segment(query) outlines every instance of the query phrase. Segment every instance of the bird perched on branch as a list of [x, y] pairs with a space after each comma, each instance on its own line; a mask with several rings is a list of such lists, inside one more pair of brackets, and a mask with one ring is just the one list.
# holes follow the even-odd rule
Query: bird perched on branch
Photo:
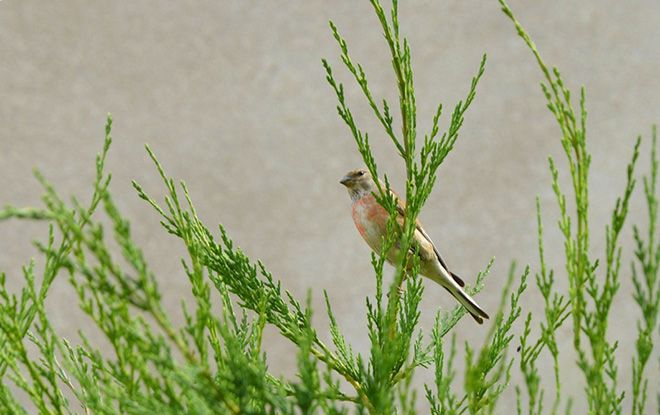
[[[347, 173], [340, 182], [347, 189], [352, 201], [352, 217], [360, 234], [375, 253], [380, 254], [383, 241], [386, 234], [386, 230], [389, 214], [387, 210], [378, 203], [374, 194], [379, 192], [377, 186], [368, 170], [358, 169]], [[462, 304], [474, 319], [480, 324], [489, 317], [480, 307], [464, 290], [465, 282], [455, 274], [450, 271], [438, 252], [436, 247], [418, 220], [417, 220], [410, 252], [419, 256], [420, 264], [420, 274], [438, 283]], [[397, 222], [403, 227], [406, 206], [404, 201], [397, 197]], [[398, 245], [396, 242], [387, 254], [387, 261], [392, 264], [396, 261], [399, 251]], [[382, 185], [383, 190], [386, 185]]]

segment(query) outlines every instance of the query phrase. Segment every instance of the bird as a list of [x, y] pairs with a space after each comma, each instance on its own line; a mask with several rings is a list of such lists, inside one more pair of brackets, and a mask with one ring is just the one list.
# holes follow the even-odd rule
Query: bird
[[[373, 251], [380, 255], [390, 213], [377, 201], [376, 196], [378, 188], [370, 172], [365, 169], [356, 169], [350, 171], [340, 180], [340, 184], [346, 187], [352, 202], [352, 218], [359, 233]], [[420, 274], [437, 283], [444, 288], [464, 307], [477, 323], [482, 324], [484, 319], [489, 319], [488, 315], [464, 290], [465, 284], [463, 280], [454, 273], [449, 270], [447, 264], [442, 258], [433, 242], [419, 220], [417, 220], [410, 251], [412, 255], [419, 255]], [[401, 227], [404, 222], [406, 203], [390, 190], [396, 199], [397, 203], [397, 221]], [[394, 264], [398, 257], [399, 251], [398, 243], [395, 243], [386, 255], [386, 259], [390, 264]], [[385, 189], [385, 185], [381, 183], [381, 188]]]

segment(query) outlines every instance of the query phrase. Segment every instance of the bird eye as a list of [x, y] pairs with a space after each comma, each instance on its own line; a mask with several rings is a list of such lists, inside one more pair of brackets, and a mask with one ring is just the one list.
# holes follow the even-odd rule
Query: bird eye
[[363, 171], [359, 171], [358, 174], [358, 176], [362, 176], [366, 173]]

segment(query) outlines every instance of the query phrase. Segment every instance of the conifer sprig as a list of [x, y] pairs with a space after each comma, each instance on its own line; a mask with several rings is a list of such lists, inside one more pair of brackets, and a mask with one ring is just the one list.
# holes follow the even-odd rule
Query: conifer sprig
[[[411, 53], [411, 48], [407, 39], [401, 36], [399, 29], [398, 2], [394, 0], [388, 15], [378, 0], [370, 0], [379, 22], [389, 49], [399, 97], [400, 132], [396, 126], [392, 106], [384, 99], [381, 105], [370, 89], [364, 69], [349, 53], [348, 43], [334, 23], [330, 22], [330, 29], [339, 46], [341, 60], [360, 88], [367, 102], [403, 161], [406, 175], [406, 208], [403, 226], [397, 223], [396, 197], [391, 193], [389, 178], [383, 173], [384, 187], [380, 184], [377, 163], [373, 157], [368, 134], [359, 128], [346, 100], [344, 86], [335, 79], [331, 66], [327, 60], [322, 60], [327, 80], [338, 99], [338, 113], [349, 129], [365, 164], [375, 179], [378, 189], [377, 199], [390, 213], [388, 229], [380, 255], [372, 257], [376, 278], [376, 299], [367, 301], [369, 332], [372, 347], [368, 366], [360, 369], [366, 376], [366, 390], [374, 404], [373, 409], [380, 413], [391, 413], [395, 401], [393, 393], [399, 381], [411, 375], [417, 366], [424, 366], [430, 362], [431, 345], [423, 347], [419, 336], [414, 341], [422, 290], [421, 283], [417, 277], [418, 267], [416, 259], [405, 254], [410, 250], [417, 217], [432, 190], [439, 166], [454, 146], [467, 109], [474, 99], [478, 82], [484, 72], [486, 57], [482, 58], [477, 74], [472, 80], [466, 99], [457, 104], [445, 132], [439, 135], [442, 105], [438, 105], [431, 130], [425, 137], [420, 151], [417, 144], [417, 114]], [[395, 242], [402, 253], [397, 264], [394, 280], [389, 289], [386, 304], [383, 298], [383, 267], [385, 254]], [[462, 307], [442, 319], [444, 325], [437, 333], [446, 334], [464, 313]], [[403, 290], [406, 271], [410, 274]], [[483, 282], [479, 277], [477, 284], [477, 291]]]
[[658, 317], [660, 306], [660, 280], [658, 276], [660, 268], [660, 237], [658, 233], [658, 168], [657, 145], [657, 128], [653, 125], [650, 158], [650, 173], [643, 178], [644, 192], [648, 215], [648, 230], [645, 241], [642, 236], [642, 232], [637, 225], [633, 226], [635, 245], [635, 260], [631, 266], [634, 289], [634, 299], [639, 306], [643, 317], [637, 323], [638, 335], [635, 345], [637, 356], [633, 356], [632, 369], [632, 393], [631, 414], [638, 415], [645, 413], [648, 395], [649, 378], [645, 373], [645, 369], [654, 348], [653, 334], [658, 332]]
[[[554, 274], [552, 270], [547, 271], [544, 258], [540, 206], [537, 198], [537, 212], [539, 227], [539, 247], [541, 270], [537, 277], [537, 284], [545, 300], [546, 322], [541, 324], [541, 337], [533, 344], [529, 343], [531, 316], [527, 319], [525, 331], [521, 339], [522, 357], [520, 366], [525, 378], [529, 400], [528, 413], [542, 413], [543, 391], [539, 389], [540, 380], [535, 363], [542, 349], [547, 346], [553, 358], [556, 391], [552, 409], [553, 414], [557, 412], [561, 397], [558, 350], [554, 333], [565, 320], [569, 311], [572, 318], [573, 345], [578, 357], [578, 365], [584, 376], [588, 410], [590, 414], [621, 414], [624, 394], [618, 382], [618, 366], [614, 355], [619, 343], [609, 339], [608, 325], [612, 304], [620, 285], [622, 247], [619, 238], [627, 217], [630, 201], [635, 185], [635, 170], [641, 139], [637, 138], [626, 174], [626, 183], [622, 196], [617, 198], [606, 232], [604, 270], [599, 260], [591, 258], [588, 183], [591, 156], [587, 148], [585, 88], [581, 88], [578, 108], [573, 105], [570, 90], [566, 87], [561, 74], [557, 67], [550, 70], [541, 57], [535, 45], [504, 0], [498, 0], [504, 13], [513, 22], [518, 34], [532, 52], [544, 77], [541, 87], [550, 110], [560, 128], [562, 146], [569, 167], [575, 211], [570, 213], [566, 195], [559, 182], [559, 170], [553, 159], [548, 159], [552, 178], [552, 185], [560, 212], [559, 227], [565, 239], [566, 276], [569, 282], [568, 302], [564, 301], [565, 296], [558, 293], [551, 294]], [[634, 357], [633, 396], [639, 396], [644, 356], [638, 351], [639, 357]], [[633, 405], [643, 398], [633, 398]], [[647, 196], [650, 211], [653, 203]], [[644, 336], [641, 328], [640, 338]]]

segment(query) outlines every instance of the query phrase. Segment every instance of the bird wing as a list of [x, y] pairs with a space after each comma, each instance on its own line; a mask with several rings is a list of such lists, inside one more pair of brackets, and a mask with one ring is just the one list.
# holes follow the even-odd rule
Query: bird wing
[[[447, 265], [440, 255], [435, 245], [427, 233], [425, 232], [419, 219], [417, 219], [416, 224], [415, 241], [420, 249], [420, 253], [423, 258], [428, 259], [433, 256], [435, 256], [443, 267], [448, 271]], [[397, 197], [397, 211], [399, 214], [399, 221], [402, 226], [405, 215], [405, 210], [406, 206], [405, 201]]]
[[[464, 287], [465, 283], [461, 278], [454, 273], [450, 271], [446, 263], [440, 255], [434, 243], [424, 229], [419, 219], [416, 219], [416, 229], [414, 237], [414, 241], [417, 246], [419, 255], [426, 260], [436, 257], [442, 267], [446, 270], [460, 287]], [[406, 203], [395, 194], [397, 202], [398, 221], [402, 227], [405, 215]]]

